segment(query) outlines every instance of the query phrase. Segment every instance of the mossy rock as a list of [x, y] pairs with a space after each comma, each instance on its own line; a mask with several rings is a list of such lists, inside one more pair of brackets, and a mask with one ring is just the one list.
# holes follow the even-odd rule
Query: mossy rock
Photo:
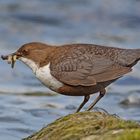
[[81, 112], [79, 113], [71, 114], [67, 116], [61, 118], [48, 125], [48, 126], [42, 129], [38, 132], [29, 137], [24, 139], [25, 140], [140, 140], [140, 126], [138, 123], [131, 121], [126, 121], [116, 117], [112, 115], [110, 115], [100, 112]]

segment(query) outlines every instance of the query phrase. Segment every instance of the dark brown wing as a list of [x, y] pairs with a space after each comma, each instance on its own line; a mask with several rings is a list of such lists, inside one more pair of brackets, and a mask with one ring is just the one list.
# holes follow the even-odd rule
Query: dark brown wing
[[52, 64], [50, 65], [51, 73], [55, 78], [64, 83], [69, 85], [76, 86], [80, 85], [85, 86], [91, 86], [96, 85], [97, 82], [102, 82], [110, 80], [116, 79], [131, 71], [131, 68], [127, 67], [121, 66], [115, 62], [109, 59], [96, 56], [94, 58], [90, 59], [79, 59], [81, 58], [72, 59], [70, 58], [59, 61], [58, 62], [57, 64], [53, 65]]

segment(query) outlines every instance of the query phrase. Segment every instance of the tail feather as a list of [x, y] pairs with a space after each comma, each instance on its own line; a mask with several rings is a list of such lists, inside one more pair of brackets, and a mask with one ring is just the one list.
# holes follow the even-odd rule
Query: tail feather
[[118, 61], [123, 65], [129, 67], [133, 67], [140, 59], [140, 49], [127, 49], [123, 50], [119, 55], [118, 53]]

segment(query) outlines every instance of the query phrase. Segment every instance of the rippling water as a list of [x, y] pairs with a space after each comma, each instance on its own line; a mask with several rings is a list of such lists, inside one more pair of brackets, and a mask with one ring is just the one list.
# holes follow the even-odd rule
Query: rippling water
[[[40, 41], [53, 44], [58, 44], [78, 42], [82, 43], [93, 43], [126, 48], [139, 48], [140, 42], [140, 1], [136, 0], [93, 0], [72, 0], [68, 1], [64, 0], [46, 0], [29, 0], [31, 2], [14, 0], [0, 0], [0, 54], [6, 54], [14, 51], [24, 43], [35, 41]], [[5, 140], [18, 140], [29, 135], [43, 127], [45, 125], [62, 116], [73, 112], [80, 103], [83, 97], [68, 97], [61, 95], [52, 92], [42, 85], [35, 78], [31, 71], [24, 65], [18, 62], [13, 70], [4, 62], [0, 60], [0, 135], [0, 139]], [[139, 72], [140, 68], [140, 63], [134, 69], [134, 71], [127, 76], [121, 79], [108, 88], [108, 93], [96, 106], [106, 109], [109, 113], [114, 114], [114, 113], [125, 119], [130, 119], [140, 121], [140, 76]], [[91, 101], [95, 98], [94, 94]]]

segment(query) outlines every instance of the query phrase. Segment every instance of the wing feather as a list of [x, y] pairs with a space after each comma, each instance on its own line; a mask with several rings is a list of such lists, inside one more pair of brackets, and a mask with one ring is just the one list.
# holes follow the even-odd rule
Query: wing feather
[[122, 66], [113, 61], [108, 58], [102, 57], [94, 56], [94, 58], [86, 60], [87, 59], [83, 59], [81, 60], [80, 58], [74, 59], [64, 59], [60, 61], [58, 61], [59, 63], [54, 64], [56, 65], [51, 65], [51, 73], [55, 78], [64, 83], [69, 85], [76, 86], [82, 85], [83, 86], [91, 86], [95, 85], [100, 82], [103, 82], [116, 79], [131, 71], [131, 68]]

